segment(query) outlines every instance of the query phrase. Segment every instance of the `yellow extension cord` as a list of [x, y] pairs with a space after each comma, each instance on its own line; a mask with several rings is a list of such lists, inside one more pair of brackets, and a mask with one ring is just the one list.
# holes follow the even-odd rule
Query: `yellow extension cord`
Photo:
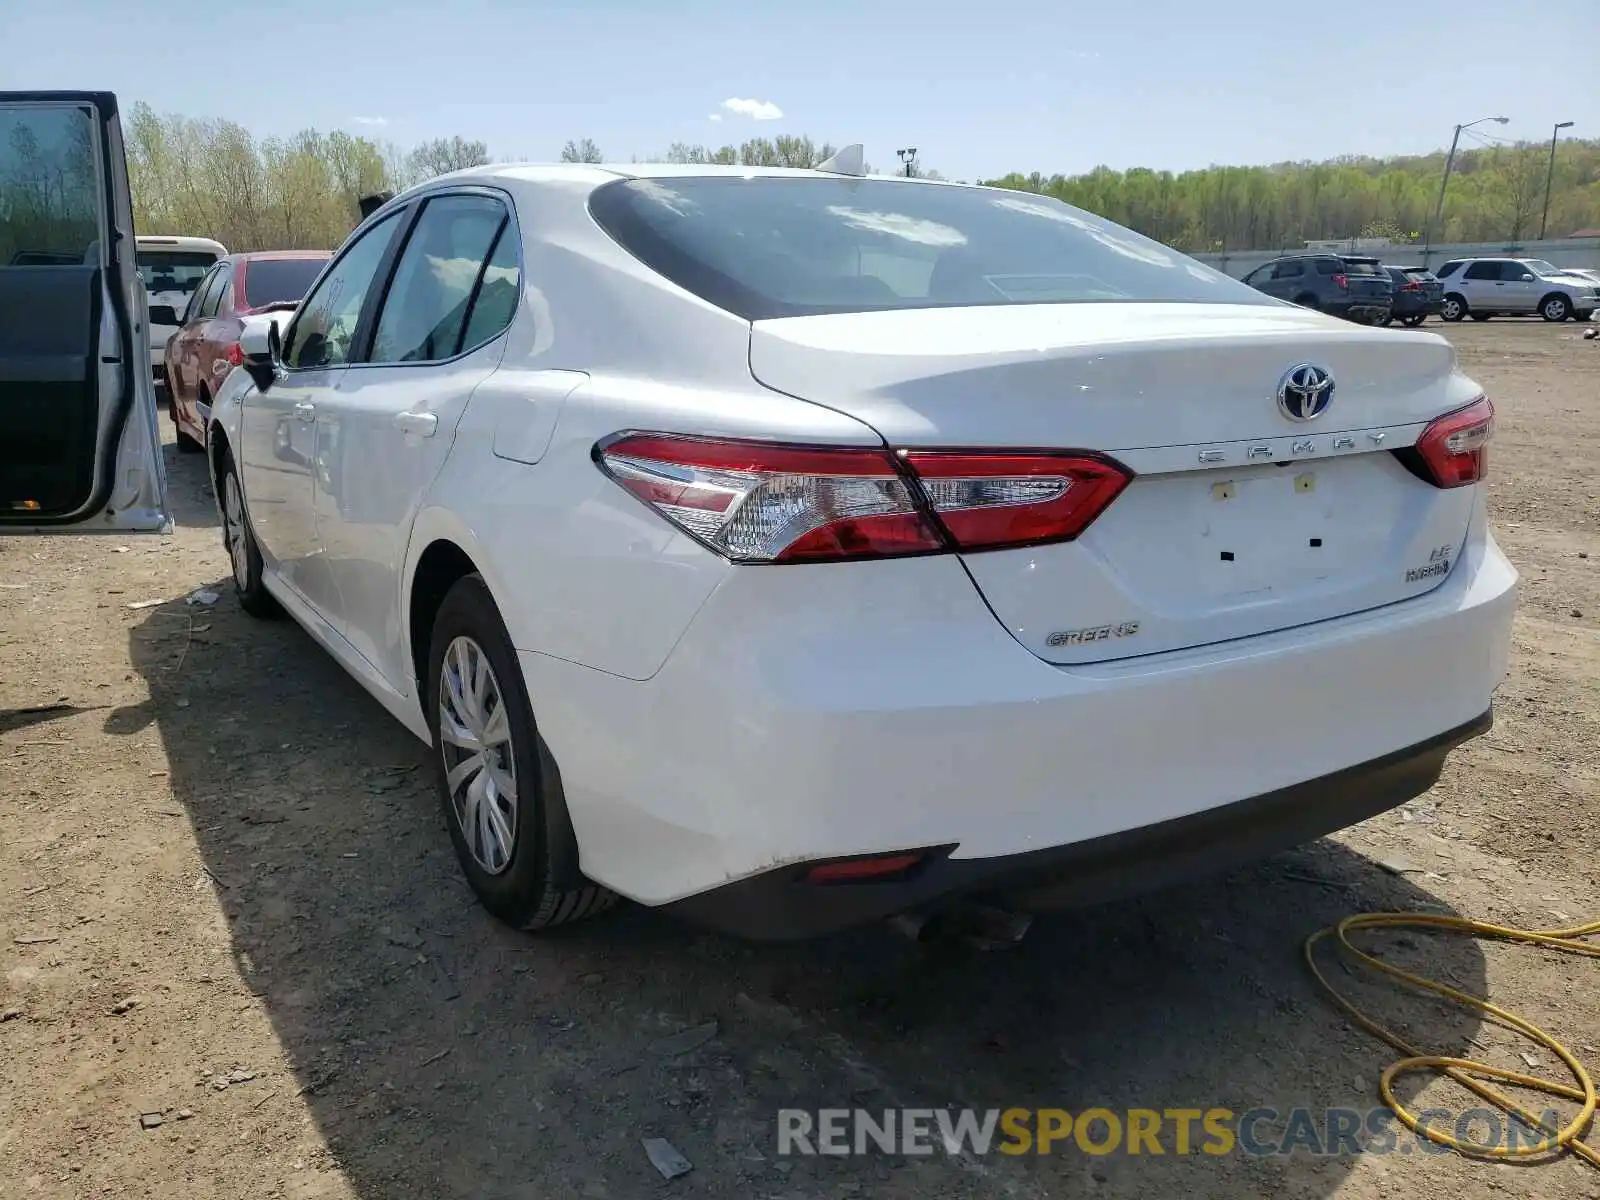
[[[1470, 1156], [1499, 1160], [1529, 1158], [1566, 1151], [1578, 1155], [1592, 1166], [1600, 1167], [1600, 1151], [1580, 1140], [1597, 1112], [1597, 1087], [1584, 1066], [1570, 1050], [1536, 1025], [1483, 999], [1384, 962], [1355, 947], [1348, 938], [1352, 932], [1368, 929], [1419, 929], [1536, 945], [1589, 957], [1600, 957], [1600, 944], [1578, 940], [1600, 933], [1600, 921], [1568, 928], [1544, 930], [1522, 930], [1464, 918], [1424, 913], [1368, 913], [1353, 915], [1308, 937], [1303, 954], [1314, 977], [1354, 1023], [1406, 1055], [1383, 1070], [1378, 1086], [1384, 1102], [1407, 1127], [1431, 1141]], [[1330, 937], [1341, 954], [1366, 967], [1479, 1012], [1548, 1049], [1564, 1063], [1578, 1082], [1576, 1087], [1463, 1058], [1426, 1054], [1362, 1012], [1333, 986], [1316, 964], [1316, 945]], [[1392, 1083], [1401, 1074], [1426, 1069], [1442, 1074], [1547, 1136], [1536, 1144], [1487, 1146], [1462, 1140], [1426, 1125], [1395, 1096]], [[1580, 1112], [1564, 1127], [1556, 1128], [1482, 1080], [1498, 1080], [1581, 1104]]]

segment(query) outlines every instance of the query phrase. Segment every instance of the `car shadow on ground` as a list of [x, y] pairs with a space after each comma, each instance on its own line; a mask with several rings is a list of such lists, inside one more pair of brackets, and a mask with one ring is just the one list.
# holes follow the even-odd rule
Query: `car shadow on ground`
[[[753, 947], [632, 907], [543, 939], [509, 931], [479, 910], [454, 863], [425, 748], [400, 727], [291, 621], [257, 622], [239, 611], [224, 580], [208, 634], [176, 668], [169, 648], [135, 624], [130, 654], [152, 691], [149, 705], [107, 717], [113, 732], [157, 722], [178, 796], [226, 912], [239, 977], [262, 999], [297, 1077], [293, 1084], [359, 1197], [634, 1197], [662, 1188], [639, 1139], [666, 1137], [695, 1165], [672, 1189], [688, 1196], [1054, 1196], [1093, 1186], [1104, 1196], [1332, 1195], [1357, 1156], [1178, 1154], [1172, 1125], [1164, 1126], [1165, 1153], [1088, 1155], [1069, 1141], [1047, 1156], [990, 1155], [976, 1164], [947, 1156], [777, 1157], [778, 1109], [925, 1107], [1276, 1110], [1254, 1130], [1270, 1149], [1295, 1107], [1370, 1109], [1389, 1050], [1352, 1030], [1316, 991], [1299, 957], [1305, 935], [1354, 911], [1435, 906], [1433, 895], [1328, 840], [1235, 875], [1118, 905], [1041, 917], [1020, 948], [983, 956], [955, 946], [917, 946], [880, 927], [806, 944]], [[1463, 1054], [1478, 1024], [1473, 1014], [1363, 986], [1335, 966], [1332, 975], [1437, 1053]], [[1429, 943], [1428, 972], [1478, 995], [1485, 991], [1484, 959], [1469, 939]], [[712, 1021], [717, 1031], [694, 1049], [661, 1040]], [[1385, 943], [1400, 962], [1422, 950], [1403, 938]]]
[[[189, 527], [206, 528], [219, 527], [220, 521], [206, 465], [206, 456], [198, 451], [183, 451], [172, 441], [166, 441], [162, 447], [168, 481], [168, 505], [176, 524]], [[163, 431], [170, 436], [170, 429]]]

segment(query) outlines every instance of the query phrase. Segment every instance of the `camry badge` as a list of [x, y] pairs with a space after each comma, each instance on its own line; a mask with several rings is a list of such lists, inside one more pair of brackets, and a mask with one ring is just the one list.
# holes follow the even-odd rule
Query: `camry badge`
[[1310, 421], [1321, 415], [1328, 408], [1334, 393], [1334, 379], [1328, 370], [1310, 363], [1301, 363], [1290, 368], [1280, 379], [1276, 394], [1277, 405], [1285, 416], [1294, 421]]

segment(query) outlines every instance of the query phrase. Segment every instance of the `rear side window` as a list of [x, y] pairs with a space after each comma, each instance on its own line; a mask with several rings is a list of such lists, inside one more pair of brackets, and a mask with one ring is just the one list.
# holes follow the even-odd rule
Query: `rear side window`
[[245, 294], [242, 300], [244, 306], [254, 308], [274, 304], [300, 302], [327, 262], [325, 258], [307, 259], [251, 259], [245, 263], [243, 281]]
[[100, 196], [93, 117], [88, 109], [74, 106], [0, 108], [0, 266], [98, 265], [98, 231]]
[[1500, 263], [1492, 261], [1484, 262], [1475, 262], [1468, 266], [1463, 275], [1464, 279], [1479, 281], [1485, 281], [1498, 280], [1502, 278]]
[[472, 303], [466, 331], [461, 343], [463, 349], [470, 349], [486, 342], [497, 335], [510, 324], [516, 307], [520, 284], [520, 264], [518, 250], [518, 230], [508, 221], [501, 231], [493, 252], [488, 259], [478, 291]]
[[1304, 266], [1302, 262], [1290, 260], [1280, 262], [1275, 265], [1272, 276], [1274, 279], [1299, 278], [1304, 275]]
[[503, 204], [484, 196], [442, 196], [429, 200], [412, 231], [397, 266], [380, 314], [368, 362], [378, 363], [423, 362], [449, 358], [460, 352], [473, 296], [507, 214]]
[[1242, 283], [1126, 229], [1048, 197], [1020, 192], [856, 178], [712, 176], [621, 180], [598, 188], [589, 199], [593, 217], [622, 247], [676, 285], [745, 319], [951, 306], [1124, 301], [1200, 302], [1269, 305], [1275, 302]]
[[1345, 270], [1344, 264], [1336, 260], [1324, 259], [1317, 259], [1315, 265], [1316, 273], [1321, 276], [1331, 276], [1341, 273]]
[[1460, 268], [1462, 264], [1460, 260], [1455, 260], [1443, 264], [1437, 273], [1436, 278], [1443, 279], [1449, 277], [1455, 273]]

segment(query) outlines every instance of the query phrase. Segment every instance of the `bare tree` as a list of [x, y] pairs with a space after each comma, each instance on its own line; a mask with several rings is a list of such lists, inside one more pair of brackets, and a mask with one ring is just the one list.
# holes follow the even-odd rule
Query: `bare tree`
[[604, 161], [601, 150], [592, 139], [586, 137], [576, 141], [568, 140], [561, 151], [560, 160], [565, 163], [583, 163], [598, 164]]
[[489, 164], [487, 145], [481, 141], [469, 141], [457, 135], [450, 138], [443, 138], [425, 142], [415, 148], [409, 156], [409, 164], [419, 180], [455, 171]]

